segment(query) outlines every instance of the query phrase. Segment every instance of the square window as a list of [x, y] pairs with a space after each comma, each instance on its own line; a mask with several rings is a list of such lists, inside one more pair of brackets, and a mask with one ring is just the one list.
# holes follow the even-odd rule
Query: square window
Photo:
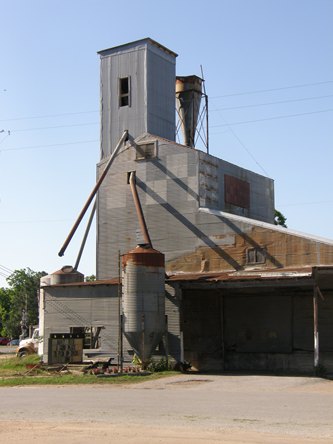
[[153, 142], [140, 144], [137, 145], [136, 150], [136, 160], [149, 160], [155, 158], [157, 155], [157, 141]]
[[266, 262], [266, 259], [265, 250], [260, 248], [248, 248], [246, 252], [246, 264], [249, 265], [258, 264], [262, 264]]

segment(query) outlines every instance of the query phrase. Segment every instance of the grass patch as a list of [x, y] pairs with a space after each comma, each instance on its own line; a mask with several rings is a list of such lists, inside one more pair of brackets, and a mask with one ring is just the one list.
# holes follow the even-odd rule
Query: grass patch
[[35, 385], [61, 385], [96, 384], [100, 385], [111, 384], [131, 384], [170, 376], [178, 373], [170, 371], [160, 372], [142, 376], [132, 376], [126, 374], [114, 377], [98, 377], [95, 375], [85, 374], [78, 369], [72, 370], [69, 368], [64, 372], [50, 372], [47, 365], [43, 365], [39, 367], [40, 361], [38, 356], [34, 355], [23, 358], [12, 357], [0, 360], [0, 387]]
[[40, 362], [40, 358], [36, 355], [31, 355], [24, 358], [12, 357], [7, 358], [0, 361], [0, 377], [13, 376], [21, 373], [25, 373], [27, 370], [27, 366], [32, 365], [36, 365]]

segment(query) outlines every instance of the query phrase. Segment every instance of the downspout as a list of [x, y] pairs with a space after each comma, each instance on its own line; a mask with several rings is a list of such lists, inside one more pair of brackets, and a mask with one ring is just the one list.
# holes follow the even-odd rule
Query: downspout
[[124, 141], [126, 141], [128, 137], [128, 132], [129, 131], [125, 130], [122, 135], [116, 147], [112, 153], [99, 179], [93, 189], [88, 199], [71, 230], [68, 236], [60, 250], [58, 254], [60, 257], [64, 255], [64, 253], [68, 246], [77, 229], [83, 218], [87, 210], [100, 187], [106, 175], [109, 170], [112, 163]]
[[129, 182], [131, 189], [138, 218], [139, 223], [144, 239], [144, 243], [149, 245], [152, 249], [152, 245], [143, 213], [142, 208], [138, 194], [136, 186], [136, 177], [135, 172], [131, 172], [129, 176]]

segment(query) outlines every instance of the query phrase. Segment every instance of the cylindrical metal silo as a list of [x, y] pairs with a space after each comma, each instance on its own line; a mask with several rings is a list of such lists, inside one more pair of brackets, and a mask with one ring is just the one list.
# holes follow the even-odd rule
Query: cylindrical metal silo
[[177, 76], [176, 81], [176, 99], [177, 109], [180, 120], [182, 130], [184, 139], [184, 144], [190, 147], [195, 147], [195, 137], [202, 95], [202, 79], [194, 75], [183, 77]]
[[123, 312], [124, 318], [123, 331], [129, 343], [144, 365], [148, 362], [152, 353], [161, 340], [165, 331], [165, 278], [164, 255], [147, 245], [139, 245], [133, 250], [124, 255], [122, 259], [123, 273]]
[[83, 282], [84, 280], [84, 275], [76, 270], [71, 266], [68, 265], [63, 267], [59, 270], [49, 275], [50, 279], [50, 285], [57, 285], [70, 283]]

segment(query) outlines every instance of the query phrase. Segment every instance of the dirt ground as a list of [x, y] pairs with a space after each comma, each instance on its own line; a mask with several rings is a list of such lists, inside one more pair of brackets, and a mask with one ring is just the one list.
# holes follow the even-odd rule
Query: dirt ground
[[216, 432], [203, 430], [195, 433], [191, 430], [180, 428], [174, 428], [170, 429], [145, 427], [136, 425], [128, 427], [120, 426], [104, 423], [93, 423], [89, 424], [83, 423], [67, 423], [63, 424], [18, 422], [13, 431], [13, 423], [1, 422], [1, 442], [12, 444], [23, 442], [27, 444], [39, 443], [56, 444], [89, 444], [94, 443], [143, 444], [171, 443], [175, 444], [194, 443], [214, 443], [237, 444], [243, 443], [254, 444], [316, 444], [333, 442], [333, 438], [329, 440], [312, 438], [279, 436], [267, 433], [260, 433], [249, 431], [228, 430]]
[[0, 389], [1, 402], [0, 443], [43, 443], [47, 444], [126, 443], [146, 444], [167, 443], [251, 443], [271, 443], [310, 444], [333, 443], [333, 381], [316, 378], [243, 375], [178, 375], [168, 378], [131, 385], [55, 386], [49, 387], [37, 386], [5, 388]]

